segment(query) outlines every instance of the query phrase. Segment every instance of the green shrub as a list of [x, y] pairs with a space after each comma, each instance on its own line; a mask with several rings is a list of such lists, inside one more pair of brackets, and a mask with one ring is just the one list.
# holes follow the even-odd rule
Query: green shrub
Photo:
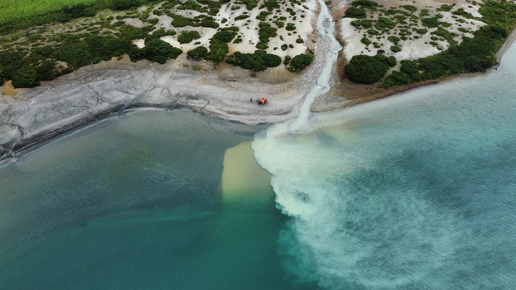
[[205, 58], [206, 58], [207, 54], [208, 54], [208, 50], [206, 47], [202, 46], [199, 46], [195, 48], [194, 49], [187, 52], [187, 56], [189, 59], [198, 60]]
[[289, 66], [287, 69], [292, 72], [299, 72], [303, 70], [305, 68], [310, 65], [313, 59], [313, 55], [311, 54], [300, 54], [298, 55], [297, 55], [290, 61]]
[[396, 61], [394, 57], [386, 57], [380, 54], [375, 55], [377, 56], [357, 55], [353, 56], [349, 63], [345, 67], [345, 73], [348, 78], [353, 81], [359, 83], [367, 84], [371, 84], [381, 80], [385, 75], [389, 68], [393, 66], [392, 63], [395, 65]]
[[291, 57], [287, 55], [288, 56], [285, 56], [283, 63], [286, 67], [290, 62], [292, 58]]
[[168, 43], [160, 39], [152, 39], [145, 44], [143, 51], [145, 58], [149, 59], [149, 60], [163, 64], [170, 58], [175, 59], [178, 55], [182, 53], [181, 49], [173, 47]]
[[367, 46], [370, 44], [371, 44], [372, 41], [368, 39], [368, 38], [364, 36], [361, 40], [361, 44], [362, 43]]
[[260, 42], [267, 43], [268, 43], [269, 39], [269, 38], [278, 36], [277, 35], [277, 29], [273, 27], [268, 23], [264, 22], [260, 22], [259, 27], [258, 35], [259, 35]]
[[397, 46], [398, 45], [394, 45], [390, 47], [391, 51], [397, 53], [395, 52], [400, 52], [402, 50], [401, 47]]
[[271, 11], [276, 8], [280, 8], [280, 6], [276, 0], [267, 0], [266, 2], [265, 0], [264, 6], [268, 8], [266, 9], [269, 11]]
[[184, 10], [196, 10], [196, 11], [200, 10], [201, 6], [196, 1], [190, 0], [184, 1], [181, 5], [177, 6], [177, 9]]
[[43, 61], [41, 64], [36, 67], [36, 70], [38, 74], [40, 80], [44, 81], [48, 81], [53, 79], [59, 75], [58, 71], [57, 70], [57, 63], [53, 61]]
[[149, 23], [153, 25], [157, 24], [159, 21], [159, 19], [157, 18], [149, 18], [151, 19], [147, 19], [147, 23]]
[[225, 43], [227, 43], [231, 42], [236, 35], [236, 31], [235, 33], [232, 29], [222, 28], [224, 29], [221, 29], [217, 32], [214, 34], [213, 38], [217, 39]]
[[268, 48], [269, 47], [266, 43], [262, 42], [258, 42], [260, 43], [257, 43], [256, 48], [262, 50], [264, 50]]
[[262, 70], [265, 66], [265, 62], [262, 57], [254, 53], [253, 54], [236, 52], [232, 55], [227, 57], [226, 60], [227, 63], [237, 66], [239, 66], [245, 69], [250, 69], [256, 72]]
[[357, 0], [352, 2], [351, 5], [356, 7], [358, 6], [362, 6], [367, 7], [373, 9], [377, 7], [378, 5], [378, 3], [373, 1], [367, 0]]
[[85, 42], [81, 42], [74, 44], [65, 44], [59, 48], [59, 59], [66, 62], [68, 65], [74, 69], [78, 69], [78, 68], [83, 66], [88, 65], [92, 62], [91, 59], [91, 55]]
[[358, 20], [355, 20], [351, 21], [351, 24], [356, 27], [360, 27], [361, 26], [361, 22]]
[[241, 20], [249, 18], [249, 15], [241, 14], [243, 15], [240, 15], [236, 17], [235, 16], [235, 21]]
[[32, 47], [30, 55], [27, 57], [32, 61], [38, 61], [43, 60], [47, 58], [53, 53], [54, 49], [50, 46], [45, 46], [43, 47]]
[[377, 35], [380, 33], [378, 31], [373, 29], [369, 29], [367, 32], [368, 34], [373, 35]]
[[353, 18], [365, 18], [367, 15], [365, 9], [360, 7], [359, 8], [355, 7], [351, 7], [347, 9], [344, 15], [344, 17]]
[[173, 17], [173, 21], [170, 23], [175, 27], [179, 27], [192, 26], [193, 24], [193, 20], [189, 18], [184, 17], [180, 15], [174, 15]]
[[131, 60], [131, 61], [135, 62], [139, 60], [141, 60], [145, 58], [144, 51], [143, 49], [139, 49], [138, 47], [132, 47], [129, 51], [128, 53]]
[[210, 41], [210, 46], [209, 48], [210, 50], [205, 59], [209, 60], [215, 63], [216, 64], [223, 60], [226, 54], [228, 53], [229, 49], [228, 45], [223, 41], [217, 38], [213, 37]]
[[386, 28], [392, 29], [397, 24], [394, 22], [386, 17], [379, 17], [379, 18], [376, 24], [375, 23], [375, 28], [379, 29], [377, 30], [382, 30]]
[[21, 88], [34, 87], [38, 85], [39, 85], [39, 78], [38, 73], [34, 67], [32, 66], [25, 65], [13, 72], [12, 77], [12, 85], [17, 88]]
[[431, 33], [436, 35], [438, 35], [436, 36], [442, 37], [446, 39], [450, 37], [450, 33], [445, 29], [441, 28], [439, 28], [433, 32]]
[[196, 31], [182, 31], [178, 38], [178, 42], [182, 44], [183, 43], [188, 43], [195, 39], [199, 39], [200, 37], [199, 33]]
[[115, 10], [125, 10], [130, 8], [135, 7], [141, 6], [144, 2], [143, 0], [113, 0], [113, 3], [112, 8]]
[[263, 21], [265, 21], [268, 15], [272, 14], [271, 13], [267, 11], [261, 11], [259, 15], [256, 16], [256, 19]]
[[246, 9], [251, 10], [255, 8], [258, 4], [256, 0], [242, 0], [242, 2], [246, 5]]
[[267, 54], [261, 58], [265, 59], [264, 60], [267, 67], [275, 67], [279, 66], [282, 62], [281, 57], [277, 55], [273, 54]]
[[122, 38], [131, 40], [145, 38], [149, 32], [153, 30], [155, 28], [154, 27], [150, 25], [142, 28], [135, 27], [130, 25], [125, 24], [120, 27], [120, 35], [118, 35]]
[[296, 28], [295, 24], [291, 23], [288, 23], [286, 26], [286, 30], [288, 31], [292, 31], [296, 30]]
[[436, 10], [441, 11], [451, 11], [452, 7], [453, 9], [454, 4], [446, 5], [448, 4], [443, 4], [440, 6], [441, 7]]
[[432, 27], [437, 27], [439, 24], [439, 22], [436, 17], [430, 17], [428, 18], [424, 18], [421, 20], [423, 25], [427, 27], [434, 28]]
[[386, 15], [395, 15], [399, 12], [398, 11], [395, 7], [392, 7], [387, 10], [385, 12]]
[[23, 55], [17, 52], [5, 52], [0, 54], [0, 73], [2, 77], [3, 78], [7, 79], [11, 79], [12, 73], [16, 70], [23, 65]]
[[400, 63], [401, 64], [400, 71], [405, 73], [410, 74], [418, 73], [419, 71], [419, 65], [416, 61], [410, 60], [401, 60]]
[[413, 12], [417, 11], [417, 7], [416, 7], [412, 5], [402, 5], [401, 7], [411, 12]]
[[381, 87], [385, 88], [392, 87], [400, 85], [404, 85], [417, 81], [421, 80], [420, 76], [419, 74], [415, 75], [417, 79], [418, 76], [420, 78], [417, 80], [414, 79], [409, 75], [403, 72], [397, 71], [393, 71], [390, 75], [386, 77], [381, 85]]
[[284, 22], [280, 21], [276, 21], [274, 22], [277, 27], [280, 28], [284, 27]]
[[397, 44], [400, 40], [400, 38], [396, 36], [389, 36], [388, 39], [389, 41], [395, 44]]
[[108, 59], [114, 56], [121, 56], [121, 55], [126, 53], [134, 46], [131, 41], [124, 39], [115, 38], [111, 37], [107, 37], [104, 42], [103, 45], [103, 49], [102, 54]]
[[372, 20], [368, 19], [364, 19], [366, 20], [361, 20], [360, 23], [363, 28], [368, 29], [372, 28]]

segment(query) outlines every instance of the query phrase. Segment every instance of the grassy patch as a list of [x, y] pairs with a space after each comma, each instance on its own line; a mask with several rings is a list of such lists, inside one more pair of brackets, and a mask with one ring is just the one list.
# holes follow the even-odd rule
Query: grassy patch
[[2, 0], [0, 3], [0, 24], [16, 20], [29, 18], [38, 15], [48, 14], [49, 13], [60, 10], [65, 7], [68, 7], [79, 4], [89, 5], [93, 3], [99, 2], [99, 0], [48, 0], [44, 1], [22, 0]]

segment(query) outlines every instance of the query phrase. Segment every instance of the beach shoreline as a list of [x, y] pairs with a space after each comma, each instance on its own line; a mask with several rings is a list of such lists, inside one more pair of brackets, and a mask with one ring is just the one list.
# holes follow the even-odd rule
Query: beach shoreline
[[[227, 120], [251, 125], [280, 123], [295, 118], [305, 97], [315, 84], [321, 70], [329, 43], [323, 40], [318, 40], [312, 65], [299, 74], [293, 74], [281, 68], [268, 69], [253, 76], [249, 71], [223, 63], [214, 67], [211, 63], [190, 61], [184, 56], [161, 65], [146, 61], [132, 62], [126, 57], [121, 60], [113, 60], [86, 67], [52, 81], [42, 83], [40, 87], [19, 90], [14, 96], [0, 96], [0, 160], [11, 158], [40, 143], [76, 128], [114, 114], [119, 114], [128, 109], [141, 108], [161, 108], [165, 109], [188, 108], [195, 112]], [[462, 77], [467, 77], [475, 74], [462, 74], [390, 89], [379, 89], [374, 86], [355, 84], [341, 78], [334, 72], [332, 89], [326, 95], [317, 97], [311, 109], [314, 112], [328, 112], [372, 101], [414, 88]], [[514, 30], [496, 54], [499, 63], [505, 52], [516, 39], [516, 32]], [[262, 106], [250, 101], [263, 97], [268, 98], [268, 105]]]

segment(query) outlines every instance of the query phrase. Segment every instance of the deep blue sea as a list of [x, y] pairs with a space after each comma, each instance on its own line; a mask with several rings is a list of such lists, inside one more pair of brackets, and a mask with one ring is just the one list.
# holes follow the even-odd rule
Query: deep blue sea
[[497, 70], [419, 89], [338, 112], [312, 115], [299, 131], [291, 132], [288, 124], [260, 127], [235, 124], [181, 110], [169, 111], [136, 111], [104, 120], [61, 137], [21, 156], [21, 160], [0, 166], [0, 289], [444, 289], [512, 289], [516, 283], [516, 84], [516, 46], [512, 46]]

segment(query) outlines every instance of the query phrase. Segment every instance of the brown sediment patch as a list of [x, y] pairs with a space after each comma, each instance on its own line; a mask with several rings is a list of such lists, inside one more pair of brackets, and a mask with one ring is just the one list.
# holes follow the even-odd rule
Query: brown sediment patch
[[346, 79], [343, 79], [340, 84], [334, 86], [329, 96], [319, 97], [312, 108], [312, 112], [327, 112], [373, 101], [387, 97], [412, 89], [423, 86], [440, 83], [441, 82], [463, 77], [469, 77], [477, 75], [482, 73], [468, 73], [444, 77], [440, 79], [432, 80], [386, 89], [378, 87], [378, 84], [373, 84], [367, 85], [354, 83]]
[[7, 96], [11, 97], [17, 94], [17, 92], [21, 89], [17, 89], [12, 85], [12, 81], [8, 81], [4, 83], [2, 90], [2, 94], [3, 96]]

